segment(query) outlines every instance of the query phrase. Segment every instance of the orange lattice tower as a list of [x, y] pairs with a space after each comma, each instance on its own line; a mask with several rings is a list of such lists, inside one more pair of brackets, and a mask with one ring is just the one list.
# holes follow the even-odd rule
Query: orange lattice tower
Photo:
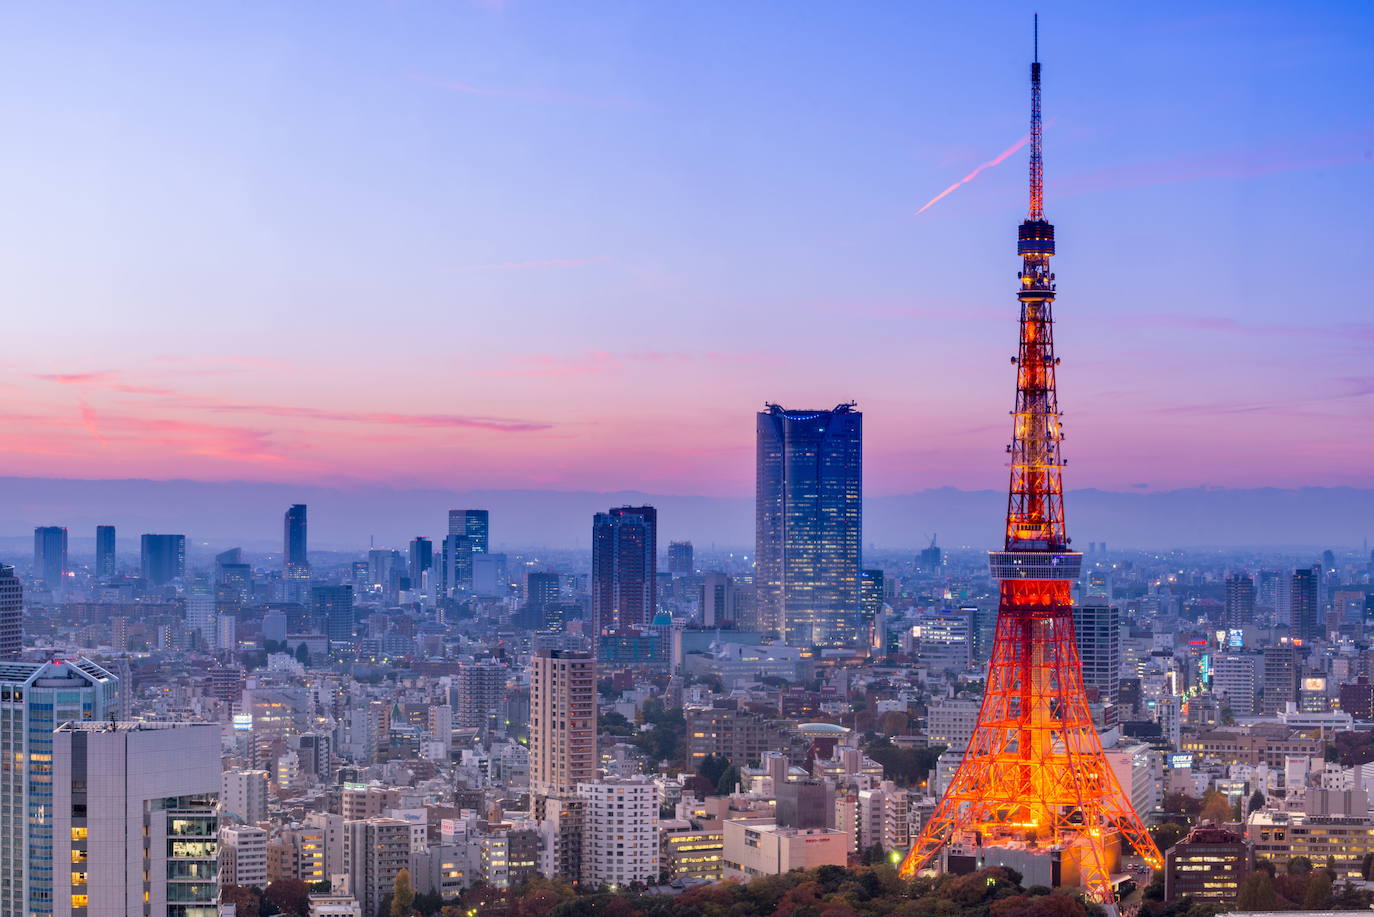
[[957, 845], [966, 854], [988, 858], [987, 848], [1022, 847], [1031, 855], [1059, 850], [1065, 885], [1076, 875], [1091, 900], [1115, 911], [1111, 877], [1125, 841], [1155, 869], [1163, 860], [1110, 766], [1092, 722], [1074, 635], [1071, 587], [1079, 574], [1082, 555], [1068, 549], [1063, 504], [1060, 413], [1057, 406], [1052, 311], [1056, 285], [1048, 263], [1055, 250], [1053, 226], [1044, 219], [1041, 147], [1040, 78], [1038, 51], [1031, 66], [1030, 213], [1019, 229], [1020, 329], [1016, 393], [1005, 550], [990, 554], [992, 577], [1000, 582], [999, 611], [984, 698], [970, 744], [946, 792], [903, 863], [902, 874], [910, 877], [929, 865], [944, 845]]

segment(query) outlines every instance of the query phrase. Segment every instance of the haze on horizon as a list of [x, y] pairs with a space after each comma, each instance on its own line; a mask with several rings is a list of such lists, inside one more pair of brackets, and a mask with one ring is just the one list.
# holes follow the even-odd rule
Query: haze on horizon
[[[0, 235], [6, 298], [0, 474], [35, 477], [180, 479], [476, 489], [624, 490], [737, 497], [752, 491], [753, 413], [767, 400], [803, 408], [856, 399], [865, 416], [865, 490], [877, 496], [941, 487], [1004, 489], [1015, 332], [1015, 229], [1025, 202], [1022, 152], [989, 166], [918, 215], [921, 205], [1014, 145], [1026, 130], [1029, 12], [1018, 3], [796, 9], [785, 4], [612, 4], [573, 7], [515, 1], [422, 5], [8, 7], [0, 11], [0, 47], [12, 92], [0, 99], [10, 141], [0, 151], [8, 204]], [[1040, 6], [1045, 77], [1047, 214], [1059, 231], [1057, 330], [1070, 488], [1374, 486], [1374, 322], [1368, 317], [1365, 267], [1374, 261], [1372, 8], [1365, 4], [1159, 3], [1153, 10], [1054, 1]]]

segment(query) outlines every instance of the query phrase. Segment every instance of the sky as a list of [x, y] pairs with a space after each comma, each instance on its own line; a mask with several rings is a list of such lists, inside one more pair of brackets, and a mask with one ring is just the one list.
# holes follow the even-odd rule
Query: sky
[[[877, 496], [939, 487], [1002, 488], [1014, 382], [1016, 227], [1025, 212], [1025, 149], [1001, 157], [1026, 135], [1032, 6], [1023, 3], [399, 2], [6, 4], [0, 10], [0, 297], [0, 475], [445, 487], [604, 490], [736, 496], [752, 493], [754, 413], [767, 401], [808, 409], [854, 400], [865, 415], [865, 488]], [[1150, 491], [1187, 487], [1374, 486], [1374, 325], [1366, 289], [1374, 245], [1374, 7], [1366, 3], [1041, 3], [1047, 213], [1059, 233], [1057, 325], [1068, 487]], [[927, 208], [939, 192], [996, 160]]]

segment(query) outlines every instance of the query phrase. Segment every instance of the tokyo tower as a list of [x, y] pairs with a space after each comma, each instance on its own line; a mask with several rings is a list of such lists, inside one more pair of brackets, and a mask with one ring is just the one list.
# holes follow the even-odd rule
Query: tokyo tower
[[1074, 633], [1071, 587], [1080, 573], [1081, 553], [1069, 551], [1063, 504], [1061, 443], [1063, 436], [1056, 392], [1052, 310], [1056, 286], [1049, 259], [1055, 253], [1054, 230], [1043, 214], [1041, 94], [1037, 20], [1036, 53], [1031, 68], [1032, 99], [1028, 217], [1019, 227], [1018, 252], [1024, 263], [1019, 275], [1020, 327], [1013, 437], [1010, 446], [1010, 481], [1004, 551], [990, 553], [991, 576], [999, 582], [999, 608], [985, 692], [971, 741], [947, 790], [901, 866], [901, 875], [909, 877], [928, 866], [943, 847], [974, 857], [992, 852], [986, 848], [1019, 848], [1028, 856], [1059, 854], [1061, 885], [1082, 884], [1087, 898], [1115, 912], [1111, 874], [1119, 862], [1123, 840], [1157, 870], [1163, 859], [1111, 768], [1091, 719]]

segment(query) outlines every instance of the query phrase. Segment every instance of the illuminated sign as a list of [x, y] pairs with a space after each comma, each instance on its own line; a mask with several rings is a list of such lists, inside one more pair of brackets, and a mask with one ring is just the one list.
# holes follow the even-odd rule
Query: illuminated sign
[[1191, 768], [1193, 761], [1193, 755], [1185, 753], [1176, 753], [1169, 755], [1169, 767], [1172, 769]]
[[1327, 682], [1325, 677], [1308, 677], [1303, 679], [1302, 686], [1303, 690], [1313, 692], [1323, 692], [1326, 690]]
[[232, 728], [237, 731], [251, 731], [252, 727], [252, 714], [234, 714], [232, 720]]

